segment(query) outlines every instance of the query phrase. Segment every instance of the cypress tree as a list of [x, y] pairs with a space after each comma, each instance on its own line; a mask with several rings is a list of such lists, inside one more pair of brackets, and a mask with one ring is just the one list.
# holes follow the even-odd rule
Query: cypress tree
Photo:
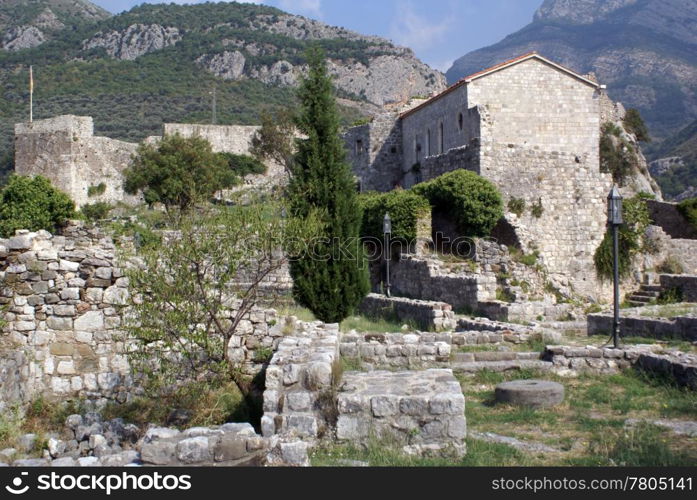
[[368, 276], [362, 247], [359, 238], [361, 215], [351, 169], [345, 160], [344, 144], [339, 135], [339, 120], [332, 83], [327, 71], [323, 52], [316, 48], [308, 52], [309, 74], [303, 81], [298, 92], [300, 107], [296, 120], [297, 128], [307, 138], [298, 141], [298, 150], [291, 168], [291, 177], [288, 188], [290, 209], [294, 216], [304, 218], [313, 213], [319, 213], [324, 224], [323, 237], [312, 249], [291, 262], [291, 272], [294, 282], [293, 294], [296, 301], [309, 309], [321, 320], [327, 322], [340, 322], [353, 312], [369, 290]]

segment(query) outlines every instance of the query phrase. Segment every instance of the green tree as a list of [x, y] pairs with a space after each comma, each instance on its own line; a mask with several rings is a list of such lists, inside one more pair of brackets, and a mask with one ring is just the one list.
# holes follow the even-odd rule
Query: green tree
[[326, 322], [339, 322], [352, 313], [369, 291], [369, 281], [362, 247], [359, 238], [361, 215], [351, 169], [345, 160], [344, 145], [339, 135], [339, 119], [332, 85], [322, 53], [318, 48], [308, 52], [309, 74], [303, 81], [298, 92], [300, 110], [296, 122], [297, 128], [307, 138], [297, 141], [298, 152], [291, 167], [291, 177], [288, 188], [291, 214], [303, 219], [316, 210], [321, 211], [325, 229], [322, 239], [314, 244], [312, 250], [299, 256], [291, 264], [291, 273], [294, 280], [294, 296], [296, 301], [308, 308], [320, 319]]
[[185, 212], [165, 242], [141, 248], [138, 256], [142, 265], [127, 270], [132, 296], [131, 313], [125, 326], [134, 343], [128, 354], [134, 371], [146, 377], [144, 387], [154, 393], [174, 387], [176, 383], [188, 379], [202, 381], [231, 376], [245, 395], [250, 388], [249, 381], [242, 376], [238, 359], [231, 359], [228, 344], [240, 325], [260, 300], [260, 290], [266, 278], [286, 264], [289, 255], [297, 254], [320, 229], [318, 218], [312, 214], [302, 220], [269, 216], [270, 209], [280, 214], [281, 207], [257, 204], [248, 206], [212, 207]]
[[131, 195], [142, 191], [146, 202], [150, 204], [162, 202], [168, 210], [172, 207], [177, 207], [183, 211], [202, 201], [208, 200], [219, 190], [232, 187], [239, 182], [239, 178], [231, 168], [226, 158], [213, 152], [209, 141], [199, 137], [185, 138], [178, 134], [163, 137], [157, 146], [144, 143], [140, 145], [132, 166], [125, 171], [124, 190]]
[[0, 236], [5, 237], [13, 236], [17, 229], [25, 229], [34, 231], [43, 229], [54, 233], [57, 228], [65, 224], [66, 220], [75, 216], [75, 204], [66, 194], [53, 187], [49, 180], [41, 176], [31, 177], [12, 175], [0, 193]]
[[638, 110], [634, 108], [631, 108], [626, 111], [623, 123], [626, 130], [635, 135], [637, 141], [644, 142], [651, 142], [651, 138], [647, 127]]
[[295, 152], [294, 138], [296, 134], [296, 127], [293, 113], [287, 110], [283, 110], [274, 114], [264, 113], [261, 116], [261, 127], [255, 134], [252, 139], [251, 154], [260, 161], [271, 160], [285, 167], [286, 171], [290, 172]]

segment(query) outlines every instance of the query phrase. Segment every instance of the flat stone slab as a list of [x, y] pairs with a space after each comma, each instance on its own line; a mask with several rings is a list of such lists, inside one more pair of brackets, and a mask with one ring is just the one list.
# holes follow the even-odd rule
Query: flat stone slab
[[519, 380], [502, 383], [496, 386], [495, 391], [495, 398], [497, 402], [506, 403], [533, 408], [543, 408], [555, 406], [561, 403], [564, 398], [564, 386], [558, 383], [549, 381], [532, 379], [530, 380]]
[[430, 452], [441, 452], [449, 449], [460, 455], [465, 453], [466, 426], [464, 413], [465, 401], [460, 385], [450, 369], [428, 369], [430, 370], [396, 372], [382, 371], [345, 373], [339, 390], [337, 402], [339, 414], [337, 424], [337, 440], [367, 444], [370, 439], [383, 439], [401, 445], [407, 453], [424, 454]]

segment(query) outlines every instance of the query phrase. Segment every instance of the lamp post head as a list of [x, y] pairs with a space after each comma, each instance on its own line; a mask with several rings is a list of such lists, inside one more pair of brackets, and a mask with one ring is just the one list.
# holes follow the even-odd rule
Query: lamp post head
[[607, 199], [608, 201], [608, 223], [614, 225], [620, 225], [623, 223], [622, 212], [622, 204], [623, 198], [620, 193], [616, 185], [613, 185], [612, 189], [609, 194]]
[[383, 224], [383, 233], [387, 235], [391, 234], [392, 228], [392, 222], [388, 212], [386, 213], [384, 217]]

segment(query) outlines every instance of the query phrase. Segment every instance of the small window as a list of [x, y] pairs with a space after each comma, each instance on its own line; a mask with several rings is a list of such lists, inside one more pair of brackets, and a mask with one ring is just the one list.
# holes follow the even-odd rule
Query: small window
[[431, 131], [429, 128], [427, 131], [427, 144], [426, 146], [427, 156], [431, 156], [432, 154], [431, 132]]
[[355, 151], [357, 155], [359, 155], [363, 153], [363, 142], [361, 139], [357, 139], [359, 140], [356, 140]]
[[439, 154], [443, 154], [444, 152], [444, 126], [442, 122], [439, 125]]
[[460, 113], [458, 115], [458, 130], [461, 132], [463, 129], [463, 115], [464, 114]]
[[396, 154], [397, 152], [397, 148], [396, 146], [392, 146], [390, 149], [390, 153], [392, 154]]

